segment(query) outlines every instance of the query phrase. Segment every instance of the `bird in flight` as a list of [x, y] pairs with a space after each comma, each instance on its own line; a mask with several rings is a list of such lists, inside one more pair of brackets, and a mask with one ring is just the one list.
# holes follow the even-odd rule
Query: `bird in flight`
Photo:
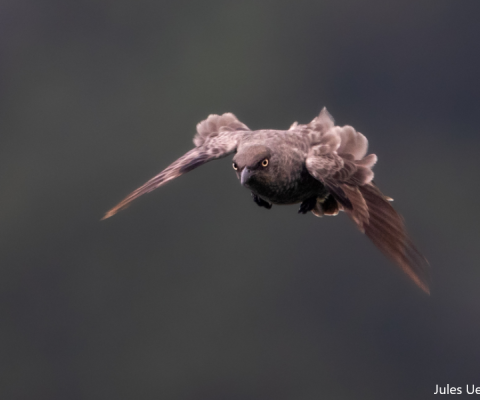
[[136, 190], [105, 214], [104, 219], [111, 217], [141, 195], [150, 192], [177, 177], [210, 161], [234, 154], [232, 165], [241, 184], [251, 191], [254, 202], [260, 206], [269, 209], [274, 205], [300, 204], [298, 213], [312, 212], [315, 216], [336, 215], [341, 211], [345, 212], [362, 232], [384, 253], [391, 259], [422, 289], [428, 293], [428, 262], [416, 248], [407, 235], [402, 218], [390, 204], [391, 198], [384, 196], [374, 183], [372, 167], [378, 159], [375, 154], [367, 154], [368, 142], [365, 136], [350, 126], [335, 126], [331, 116], [324, 107], [320, 114], [307, 125], [295, 123], [287, 130], [251, 130], [231, 113], [212, 115], [197, 125], [197, 132], [193, 140], [195, 147]]

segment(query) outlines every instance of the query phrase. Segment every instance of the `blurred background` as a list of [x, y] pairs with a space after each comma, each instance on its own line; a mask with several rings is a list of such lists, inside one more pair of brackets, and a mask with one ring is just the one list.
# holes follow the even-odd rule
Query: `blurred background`
[[[480, 326], [479, 179], [480, 4], [477, 0], [353, 1], [217, 1], [87, 0], [68, 2], [57, 0], [3, 0], [0, 5], [0, 393], [2, 399], [379, 399], [427, 399], [440, 386], [480, 385]], [[229, 158], [205, 165], [141, 199], [113, 218], [99, 222], [105, 211], [191, 148], [196, 124], [212, 113], [232, 112], [252, 129], [287, 129], [292, 122], [308, 123], [326, 105], [339, 125], [351, 124], [369, 138], [371, 151], [378, 155], [375, 181], [403, 215], [412, 238], [431, 263], [432, 295], [425, 295], [363, 236], [343, 214], [335, 218], [298, 215], [296, 206], [259, 209], [236, 178]]]

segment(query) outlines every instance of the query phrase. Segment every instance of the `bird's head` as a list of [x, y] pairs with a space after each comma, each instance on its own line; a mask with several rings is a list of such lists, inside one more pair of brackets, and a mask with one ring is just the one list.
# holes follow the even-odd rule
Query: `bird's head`
[[249, 188], [254, 188], [259, 185], [267, 184], [272, 179], [275, 162], [271, 149], [262, 145], [253, 145], [239, 150], [233, 159], [232, 166], [241, 182], [242, 185]]

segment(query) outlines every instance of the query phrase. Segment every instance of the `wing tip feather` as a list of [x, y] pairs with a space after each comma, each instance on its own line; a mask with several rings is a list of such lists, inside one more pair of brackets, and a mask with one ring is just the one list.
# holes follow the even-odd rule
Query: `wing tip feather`
[[366, 234], [373, 243], [388, 257], [403, 270], [414, 283], [427, 294], [430, 295], [430, 289], [429, 284], [430, 280], [429, 267], [429, 262], [419, 251], [409, 238], [403, 224], [403, 218], [396, 212], [387, 199], [375, 185], [372, 184], [359, 187], [370, 212], [370, 218], [366, 225], [364, 225]]
[[105, 214], [100, 220], [101, 221], [105, 220], [111, 217], [116, 214], [116, 211], [111, 210], [106, 213]]

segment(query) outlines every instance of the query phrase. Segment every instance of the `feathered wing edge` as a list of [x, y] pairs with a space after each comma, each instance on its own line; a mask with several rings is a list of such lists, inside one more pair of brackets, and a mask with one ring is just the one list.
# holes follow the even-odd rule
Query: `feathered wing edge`
[[[313, 146], [307, 158], [306, 165], [312, 176], [324, 183], [337, 203], [337, 207], [333, 206], [328, 198], [319, 206], [329, 203], [329, 207], [335, 210], [344, 210], [350, 217], [361, 231], [387, 256], [391, 259], [426, 293], [430, 293], [428, 285], [429, 278], [428, 269], [428, 261], [416, 248], [407, 234], [402, 218], [394, 209], [389, 202], [390, 198], [384, 196], [378, 188], [372, 183], [373, 175], [372, 167], [378, 159], [374, 154], [366, 155], [368, 148], [368, 142], [365, 136], [350, 126], [339, 127], [334, 125], [333, 119], [325, 108], [308, 126], [312, 130], [310, 134]], [[316, 209], [316, 215], [329, 214], [334, 216], [337, 212], [328, 212]]]
[[[430, 291], [428, 286], [429, 276], [428, 269], [429, 265], [427, 260], [418, 250], [408, 236], [402, 218], [394, 209], [387, 199], [375, 185], [369, 184], [354, 188], [346, 184], [342, 186], [352, 204], [352, 208], [344, 207], [345, 212], [349, 215], [361, 231], [388, 257], [393, 261], [423, 290], [429, 295]], [[351, 196], [351, 191], [356, 191], [356, 195]]]
[[131, 193], [117, 205], [106, 213], [102, 220], [109, 218], [116, 214], [119, 211], [127, 207], [134, 200], [144, 194], [148, 193], [183, 174], [205, 163], [211, 159], [208, 154], [201, 150], [202, 149], [195, 148], [178, 159], [164, 170]]
[[194, 138], [194, 143], [196, 147], [178, 159], [165, 169], [129, 195], [117, 205], [106, 213], [102, 220], [109, 218], [116, 214], [120, 210], [125, 208], [134, 200], [144, 194], [148, 193], [183, 174], [192, 170], [212, 160], [222, 158], [232, 153], [236, 150], [237, 144], [243, 132], [250, 130], [247, 126], [239, 121], [232, 113], [226, 113], [222, 115], [211, 114], [208, 118], [197, 125], [197, 132]]

